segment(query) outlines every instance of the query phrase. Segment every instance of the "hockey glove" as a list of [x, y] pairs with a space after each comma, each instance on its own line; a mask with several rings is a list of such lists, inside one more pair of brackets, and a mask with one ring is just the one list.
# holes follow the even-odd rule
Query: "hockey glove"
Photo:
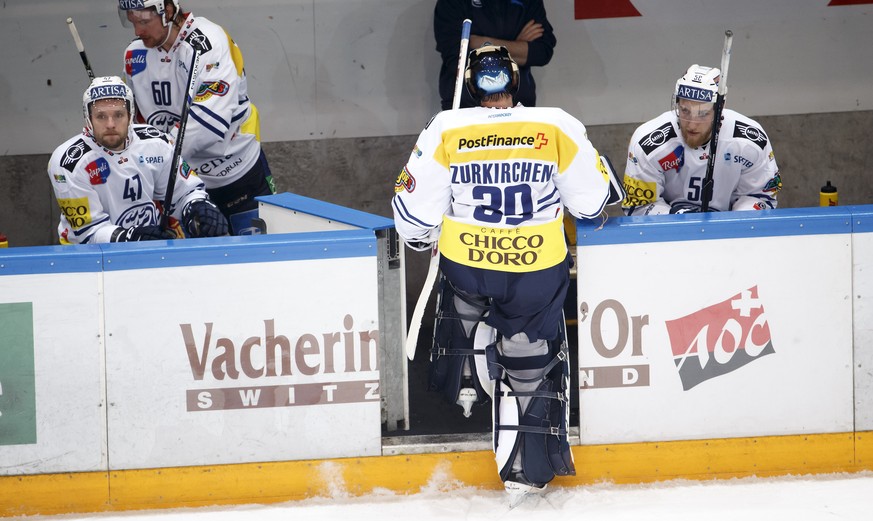
[[683, 202], [677, 202], [671, 206], [670, 213], [671, 214], [700, 213], [703, 210], [700, 206], [693, 203]]
[[166, 240], [178, 238], [173, 232], [165, 229], [157, 225], [146, 225], [144, 226], [125, 228], [120, 228], [116, 230], [110, 238], [110, 242], [128, 242], [154, 240]]
[[182, 221], [186, 235], [189, 237], [212, 237], [228, 235], [228, 226], [227, 219], [213, 203], [205, 199], [200, 199], [188, 203], [183, 210], [182, 215]]

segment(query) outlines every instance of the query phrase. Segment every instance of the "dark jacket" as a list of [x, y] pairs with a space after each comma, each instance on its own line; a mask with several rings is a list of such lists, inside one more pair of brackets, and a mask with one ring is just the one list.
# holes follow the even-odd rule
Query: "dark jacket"
[[[556, 42], [551, 24], [547, 20], [543, 0], [438, 0], [434, 12], [434, 30], [437, 50], [443, 59], [439, 78], [439, 90], [443, 109], [451, 109], [457, 71], [462, 22], [466, 17], [472, 20], [471, 33], [506, 40], [514, 40], [525, 24], [532, 19], [544, 26], [543, 37], [529, 43], [527, 64], [520, 68], [520, 82], [514, 101], [531, 107], [536, 105], [536, 85], [530, 70], [530, 66], [543, 66], [550, 62]], [[472, 107], [477, 105], [464, 87], [461, 100], [461, 107]]]

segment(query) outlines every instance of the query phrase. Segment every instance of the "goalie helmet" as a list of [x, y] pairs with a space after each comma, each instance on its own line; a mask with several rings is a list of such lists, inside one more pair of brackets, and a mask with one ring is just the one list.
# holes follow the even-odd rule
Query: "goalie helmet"
[[711, 68], [695, 64], [688, 68], [685, 74], [677, 80], [674, 92], [674, 102], [681, 98], [704, 103], [714, 103], [717, 97], [720, 78], [720, 70], [717, 68]]
[[[118, 11], [122, 24], [127, 27], [131, 26], [127, 11], [131, 11], [134, 18], [141, 19], [143, 18], [148, 19], [156, 14], [161, 17], [162, 25], [166, 28], [172, 21], [172, 19], [168, 19], [166, 13], [166, 0], [118, 0]], [[179, 5], [178, 0], [170, 0], [175, 8], [174, 13], [179, 13]], [[154, 11], [149, 10], [154, 7]]]
[[478, 103], [486, 96], [505, 92], [513, 96], [517, 90], [519, 82], [519, 70], [517, 64], [511, 57], [507, 49], [501, 46], [487, 45], [470, 51], [468, 63], [464, 76], [467, 89], [473, 99]]
[[83, 110], [86, 127], [90, 133], [93, 129], [90, 116], [91, 114], [91, 108], [94, 102], [104, 99], [121, 99], [125, 101], [130, 118], [130, 125], [132, 125], [135, 118], [135, 107], [133, 94], [131, 89], [118, 76], [105, 76], [95, 78], [83, 94]]

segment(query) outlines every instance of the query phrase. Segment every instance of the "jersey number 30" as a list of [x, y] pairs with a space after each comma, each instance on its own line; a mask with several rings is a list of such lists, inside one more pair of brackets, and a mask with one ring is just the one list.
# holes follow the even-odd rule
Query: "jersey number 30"
[[474, 216], [478, 221], [495, 224], [501, 222], [506, 215], [505, 224], [515, 226], [533, 217], [533, 203], [530, 185], [522, 184], [506, 187], [502, 189], [494, 186], [475, 186], [472, 191], [473, 199], [483, 202], [474, 210]]

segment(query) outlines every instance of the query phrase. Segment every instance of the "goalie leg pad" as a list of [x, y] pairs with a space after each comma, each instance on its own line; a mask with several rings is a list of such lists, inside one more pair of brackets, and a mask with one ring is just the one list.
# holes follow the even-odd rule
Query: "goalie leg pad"
[[474, 340], [482, 319], [487, 313], [487, 299], [463, 295], [456, 291], [444, 276], [440, 281], [440, 291], [438, 297], [438, 307], [434, 333], [434, 344], [431, 350], [428, 390], [442, 394], [448, 403], [457, 403], [462, 386], [473, 389], [476, 394], [475, 403], [484, 403], [488, 401], [490, 393], [484, 388], [477, 374]]
[[568, 437], [569, 413], [569, 360], [562, 326], [562, 334], [554, 341], [529, 344], [528, 353], [534, 355], [523, 357], [506, 355], [519, 353], [517, 336], [508, 341], [503, 340], [497, 362], [503, 367], [504, 376], [496, 385], [494, 402], [494, 448], [501, 479], [541, 488], [557, 475], [575, 475], [575, 470]]

